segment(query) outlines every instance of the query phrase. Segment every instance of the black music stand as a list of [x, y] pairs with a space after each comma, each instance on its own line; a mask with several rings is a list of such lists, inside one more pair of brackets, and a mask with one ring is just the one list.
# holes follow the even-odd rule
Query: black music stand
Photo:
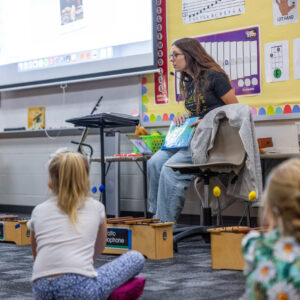
[[[138, 125], [140, 121], [139, 118], [131, 116], [131, 115], [115, 113], [98, 113], [100, 114], [95, 114], [66, 120], [66, 122], [72, 123], [76, 126], [88, 127], [93, 128], [100, 128], [100, 147], [101, 169], [101, 183], [105, 188], [105, 172], [106, 166], [105, 168], [104, 145], [104, 128], [108, 128], [125, 127], [134, 126]], [[102, 200], [103, 204], [106, 205], [106, 189], [104, 189]]]

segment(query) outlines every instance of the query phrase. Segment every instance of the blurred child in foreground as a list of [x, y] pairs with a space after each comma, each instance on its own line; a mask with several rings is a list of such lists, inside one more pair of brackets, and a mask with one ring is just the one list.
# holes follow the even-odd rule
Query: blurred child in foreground
[[272, 170], [266, 189], [263, 196], [264, 208], [264, 222], [268, 224], [268, 231], [264, 234], [256, 231], [252, 231], [244, 237], [242, 244], [243, 248], [243, 253], [246, 263], [244, 273], [246, 277], [246, 292], [241, 299], [253, 299], [257, 300], [261, 299], [296, 300], [300, 300], [300, 159], [294, 158], [284, 162]]

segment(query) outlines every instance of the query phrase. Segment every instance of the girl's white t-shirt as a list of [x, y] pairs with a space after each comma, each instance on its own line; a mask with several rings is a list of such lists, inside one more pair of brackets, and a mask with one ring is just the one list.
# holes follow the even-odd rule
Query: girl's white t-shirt
[[27, 223], [28, 228], [34, 231], [37, 244], [37, 256], [34, 262], [33, 268], [32, 281], [39, 278], [55, 274], [70, 273], [80, 274], [89, 277], [96, 277], [97, 273], [93, 265], [94, 247], [99, 227], [105, 219], [105, 210], [102, 203], [90, 197], [87, 198], [84, 204], [78, 211], [78, 220], [75, 226], [70, 221], [68, 215], [57, 207], [57, 197], [53, 197], [48, 200], [36, 206], [33, 211], [30, 219]]

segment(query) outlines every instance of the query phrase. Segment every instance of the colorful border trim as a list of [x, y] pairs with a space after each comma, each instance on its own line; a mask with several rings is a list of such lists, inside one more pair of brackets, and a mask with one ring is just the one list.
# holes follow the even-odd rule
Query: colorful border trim
[[258, 108], [252, 107], [251, 109], [252, 115], [256, 116], [271, 115], [283, 115], [293, 113], [300, 113], [300, 108], [298, 104], [293, 105], [287, 104], [288, 105], [273, 107], [275, 106], [270, 105], [267, 107], [261, 107], [257, 109]]
[[[300, 107], [298, 104], [292, 105], [288, 104], [281, 107], [282, 106], [274, 106], [270, 105], [267, 107], [262, 107], [257, 108], [252, 106], [251, 111], [253, 116], [275, 115], [285, 115], [293, 113], [300, 113]], [[154, 115], [156, 114], [150, 114], [150, 115], [144, 112], [143, 112], [142, 116], [143, 122], [147, 122], [166, 121], [172, 121], [175, 115], [174, 113], [170, 113], [170, 114], [166, 113], [160, 114]]]

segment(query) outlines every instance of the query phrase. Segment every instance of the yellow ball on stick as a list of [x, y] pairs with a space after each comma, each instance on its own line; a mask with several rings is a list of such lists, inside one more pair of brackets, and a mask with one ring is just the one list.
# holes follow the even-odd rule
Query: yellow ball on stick
[[213, 193], [215, 197], [219, 197], [221, 195], [221, 191], [219, 187], [217, 186], [215, 186], [213, 190]]
[[252, 201], [256, 199], [256, 192], [255, 191], [251, 191], [248, 196], [249, 201]]

